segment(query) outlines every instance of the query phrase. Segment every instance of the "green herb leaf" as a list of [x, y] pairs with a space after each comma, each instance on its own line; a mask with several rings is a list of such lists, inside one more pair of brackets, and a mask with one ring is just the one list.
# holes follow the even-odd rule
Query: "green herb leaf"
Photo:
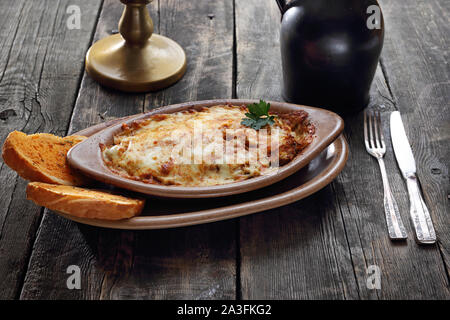
[[270, 103], [267, 103], [261, 99], [260, 102], [247, 105], [249, 112], [245, 114], [247, 118], [243, 118], [241, 124], [254, 129], [258, 130], [267, 125], [272, 125], [274, 122], [274, 116], [269, 115]]

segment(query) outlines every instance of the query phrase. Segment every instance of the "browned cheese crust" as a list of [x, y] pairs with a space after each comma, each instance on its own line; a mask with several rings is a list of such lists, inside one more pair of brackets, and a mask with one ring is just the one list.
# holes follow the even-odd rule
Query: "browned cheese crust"
[[[246, 106], [218, 105], [212, 107], [197, 109], [191, 109], [171, 114], [158, 114], [145, 119], [122, 125], [122, 130], [114, 136], [114, 141], [112, 145], [100, 145], [104, 162], [112, 172], [126, 178], [152, 184], [190, 186], [207, 186], [223, 184], [244, 180], [269, 173], [272, 168], [271, 147], [272, 132], [275, 128], [279, 133], [279, 147], [277, 155], [280, 167], [287, 164], [302, 152], [313, 140], [315, 129], [309, 120], [308, 113], [302, 110], [288, 113], [268, 113], [275, 116], [273, 125], [267, 125], [258, 131], [243, 125], [242, 120], [248, 111]], [[199, 162], [181, 163], [173, 159], [173, 151], [182, 140], [188, 136], [195, 136], [195, 132], [199, 122], [203, 127], [202, 145], [205, 150], [214, 151]], [[230, 140], [229, 131], [233, 131], [236, 146], [240, 145], [242, 149], [236, 148], [234, 156], [240, 161], [232, 162], [215, 162], [215, 150], [223, 150]], [[267, 141], [267, 145], [258, 151], [258, 160], [251, 162], [247, 157], [250, 146], [261, 147], [261, 141]], [[193, 153], [191, 160], [196, 158], [195, 148]]]

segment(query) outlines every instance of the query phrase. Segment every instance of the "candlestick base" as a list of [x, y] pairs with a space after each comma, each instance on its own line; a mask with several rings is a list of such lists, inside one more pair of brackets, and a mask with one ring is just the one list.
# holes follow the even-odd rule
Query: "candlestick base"
[[86, 70], [90, 76], [103, 85], [120, 90], [130, 92], [144, 92], [160, 90], [171, 85], [179, 80], [184, 74], [186, 70], [186, 56], [184, 51], [181, 46], [174, 41], [168, 38], [157, 34], [153, 34], [144, 45], [135, 46], [128, 44], [120, 34], [116, 34], [100, 40], [93, 44], [87, 53], [86, 58]]

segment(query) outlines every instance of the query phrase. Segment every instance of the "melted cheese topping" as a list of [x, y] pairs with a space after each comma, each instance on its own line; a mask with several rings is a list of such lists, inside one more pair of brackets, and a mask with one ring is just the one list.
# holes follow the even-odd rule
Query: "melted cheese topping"
[[312, 141], [313, 126], [308, 123], [306, 112], [300, 111], [288, 114], [280, 114], [275, 117], [275, 123], [257, 131], [242, 125], [241, 122], [247, 112], [247, 108], [228, 105], [218, 105], [197, 111], [191, 110], [169, 114], [154, 115], [147, 119], [122, 126], [122, 132], [114, 136], [114, 144], [110, 146], [102, 146], [103, 159], [108, 167], [114, 172], [128, 178], [150, 183], [187, 186], [209, 186], [230, 183], [273, 172], [278, 168], [278, 164], [282, 165], [290, 161], [306, 146]]

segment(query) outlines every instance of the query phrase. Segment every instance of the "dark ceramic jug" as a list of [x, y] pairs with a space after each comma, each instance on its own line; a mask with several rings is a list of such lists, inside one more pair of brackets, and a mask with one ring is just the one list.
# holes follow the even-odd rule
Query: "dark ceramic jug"
[[293, 0], [286, 4], [286, 0], [277, 0], [283, 15], [282, 20], [280, 38], [283, 73], [283, 98], [289, 102], [326, 108], [342, 114], [354, 112], [365, 107], [369, 101], [369, 92], [383, 45], [384, 33], [384, 23], [381, 10], [376, 0]]

